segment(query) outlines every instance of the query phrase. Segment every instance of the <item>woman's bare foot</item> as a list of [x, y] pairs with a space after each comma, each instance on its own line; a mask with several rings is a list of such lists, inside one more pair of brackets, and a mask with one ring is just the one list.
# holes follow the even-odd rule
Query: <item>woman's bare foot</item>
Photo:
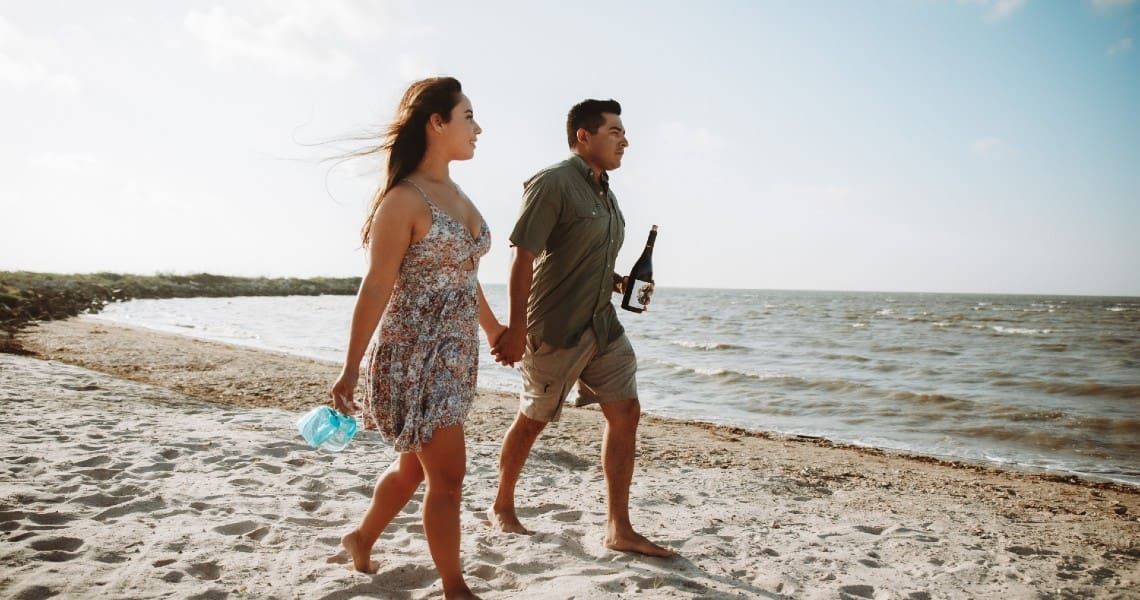
[[480, 600], [478, 596], [477, 596], [464, 584], [463, 586], [453, 590], [444, 589], [444, 596], [446, 600]]
[[670, 558], [676, 555], [674, 551], [655, 544], [636, 532], [631, 531], [623, 534], [608, 534], [604, 541], [605, 547], [612, 550], [624, 552], [632, 552], [655, 557]]
[[505, 533], [521, 534], [525, 535], [530, 533], [521, 523], [513, 509], [507, 510], [500, 510], [493, 507], [488, 512], [489, 523], [492, 528]]
[[370, 548], [366, 548], [362, 547], [357, 529], [341, 537], [341, 541], [342, 547], [348, 555], [353, 564], [354, 569], [359, 572], [371, 574], [377, 571], [379, 565], [370, 559]]

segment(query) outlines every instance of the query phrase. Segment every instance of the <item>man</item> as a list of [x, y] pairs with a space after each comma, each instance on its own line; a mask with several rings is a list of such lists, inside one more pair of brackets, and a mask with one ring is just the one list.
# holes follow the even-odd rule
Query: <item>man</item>
[[566, 398], [575, 381], [579, 387], [578, 405], [598, 403], [606, 420], [603, 447], [603, 467], [608, 493], [608, 520], [605, 544], [610, 549], [663, 557], [674, 554], [635, 532], [629, 518], [629, 492], [633, 471], [640, 409], [636, 385], [636, 356], [611, 304], [611, 293], [622, 291], [622, 277], [613, 271], [616, 257], [624, 239], [624, 219], [609, 188], [608, 172], [619, 167], [628, 143], [616, 101], [586, 100], [571, 108], [566, 122], [571, 157], [538, 173], [524, 184], [523, 210], [510, 237], [514, 250], [509, 283], [509, 325], [491, 350], [499, 363], [511, 365], [521, 361], [523, 388], [518, 415], [504, 438], [500, 462], [498, 491], [491, 517], [495, 526], [508, 533], [527, 533], [516, 514], [514, 495], [516, 483], [532, 446], [548, 422], [557, 421]]

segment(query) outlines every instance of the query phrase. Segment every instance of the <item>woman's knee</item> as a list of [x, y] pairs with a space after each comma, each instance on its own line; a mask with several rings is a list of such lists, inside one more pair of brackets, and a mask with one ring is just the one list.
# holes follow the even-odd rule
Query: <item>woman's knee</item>
[[404, 454], [390, 467], [389, 472], [401, 482], [407, 485], [418, 485], [424, 481], [425, 475], [421, 464], [414, 454]]

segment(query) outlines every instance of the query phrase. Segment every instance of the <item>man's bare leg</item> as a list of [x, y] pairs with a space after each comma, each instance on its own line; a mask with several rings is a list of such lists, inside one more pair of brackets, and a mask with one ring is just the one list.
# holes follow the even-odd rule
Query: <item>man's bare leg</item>
[[405, 506], [425, 478], [419, 459], [413, 453], [402, 453], [387, 469], [375, 485], [372, 500], [358, 527], [342, 537], [341, 543], [357, 571], [370, 573], [375, 571], [375, 566], [370, 559], [371, 550], [377, 539], [389, 523]]
[[636, 450], [636, 437], [640, 414], [640, 406], [637, 398], [600, 405], [607, 422], [603, 442], [603, 469], [606, 481], [608, 500], [608, 519], [605, 546], [612, 550], [637, 553], [659, 557], [670, 557], [674, 555], [673, 551], [657, 545], [636, 532], [632, 527], [629, 514], [629, 492], [633, 473]]
[[515, 494], [516, 484], [533, 445], [546, 425], [545, 422], [532, 419], [520, 412], [506, 434], [502, 445], [499, 468], [499, 485], [496, 497], [489, 515], [492, 526], [507, 533], [529, 534], [518, 519], [515, 507]]

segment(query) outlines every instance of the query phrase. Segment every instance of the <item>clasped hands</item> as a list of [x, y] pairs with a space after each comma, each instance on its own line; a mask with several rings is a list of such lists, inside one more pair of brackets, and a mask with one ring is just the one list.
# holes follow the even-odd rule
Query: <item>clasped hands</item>
[[491, 345], [491, 352], [497, 362], [505, 366], [512, 367], [521, 360], [526, 348], [526, 327], [507, 327]]

